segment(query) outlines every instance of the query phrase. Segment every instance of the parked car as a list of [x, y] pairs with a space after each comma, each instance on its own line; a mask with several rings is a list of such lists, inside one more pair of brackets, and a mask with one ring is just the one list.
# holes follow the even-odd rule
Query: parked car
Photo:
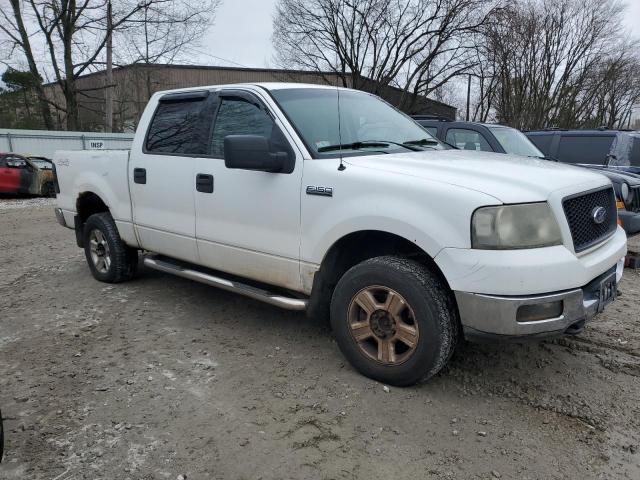
[[47, 159], [43, 157], [27, 157], [12, 153], [0, 153], [0, 193], [7, 194], [35, 195], [44, 196], [55, 196], [53, 168], [53, 164]]
[[547, 130], [525, 132], [529, 139], [541, 150], [551, 157], [561, 162], [596, 166], [600, 167], [604, 166], [640, 175], [640, 132], [601, 129], [591, 130], [567, 130], [551, 129]]
[[633, 171], [640, 171], [640, 134], [633, 132], [627, 132], [612, 130], [546, 130], [526, 132], [527, 137], [549, 158], [564, 163], [570, 163], [597, 170], [611, 180], [615, 190], [619, 209], [619, 218], [628, 235], [634, 235], [640, 232], [640, 175]]
[[470, 340], [528, 338], [580, 333], [586, 323], [615, 300], [626, 252], [626, 234], [617, 224], [615, 197], [610, 181], [600, 174], [544, 160], [451, 149], [428, 135], [419, 125], [374, 95], [354, 90], [281, 83], [202, 87], [154, 94], [143, 113], [130, 151], [60, 151], [54, 155], [58, 186], [56, 216], [61, 225], [74, 229], [93, 276], [103, 282], [121, 282], [134, 277], [140, 249], [146, 251], [143, 264], [148, 267], [229, 290], [288, 309], [305, 310], [313, 317], [329, 318], [339, 347], [357, 371], [384, 383], [405, 386], [433, 376], [448, 362], [461, 335]]
[[510, 127], [497, 124], [459, 121], [452, 121], [442, 117], [422, 115], [412, 117], [433, 136], [459, 149], [501, 153], [541, 158], [545, 155], [520, 131]]

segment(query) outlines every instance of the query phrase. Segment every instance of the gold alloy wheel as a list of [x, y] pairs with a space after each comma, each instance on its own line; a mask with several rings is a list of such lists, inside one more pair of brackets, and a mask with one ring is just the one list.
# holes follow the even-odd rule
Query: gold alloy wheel
[[415, 351], [418, 344], [419, 332], [413, 311], [404, 298], [397, 292], [387, 287], [379, 286], [369, 286], [359, 291], [352, 299], [349, 306], [348, 319], [351, 334], [363, 354], [367, 357], [386, 365], [398, 365], [406, 361]]

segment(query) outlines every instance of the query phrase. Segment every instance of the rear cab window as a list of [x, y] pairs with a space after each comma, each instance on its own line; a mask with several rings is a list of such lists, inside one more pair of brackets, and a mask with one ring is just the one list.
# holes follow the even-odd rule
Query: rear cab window
[[156, 154], [191, 155], [206, 155], [208, 151], [208, 139], [212, 124], [213, 116], [213, 105], [208, 100], [208, 92], [200, 92], [191, 96], [185, 95], [168, 95], [160, 99], [155, 113], [148, 130], [145, 142], [145, 153]]

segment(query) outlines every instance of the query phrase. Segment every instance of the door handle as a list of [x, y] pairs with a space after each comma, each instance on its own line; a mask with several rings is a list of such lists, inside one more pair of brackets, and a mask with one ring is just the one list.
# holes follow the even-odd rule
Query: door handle
[[214, 187], [214, 179], [212, 175], [204, 174], [196, 174], [196, 191], [204, 193], [213, 193]]
[[146, 169], [142, 168], [134, 168], [133, 175], [133, 177], [134, 183], [141, 184], [146, 184], [147, 179], [146, 178]]

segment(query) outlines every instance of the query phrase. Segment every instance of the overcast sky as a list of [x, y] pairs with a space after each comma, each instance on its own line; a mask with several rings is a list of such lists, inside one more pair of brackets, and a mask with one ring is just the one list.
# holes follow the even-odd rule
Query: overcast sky
[[[198, 57], [193, 59], [196, 63], [214, 65], [234, 65], [234, 63], [250, 67], [274, 67], [273, 60], [273, 50], [271, 45], [272, 21], [276, 0], [224, 0], [217, 12], [216, 20], [207, 37], [203, 42]], [[636, 36], [640, 38], [640, 0], [627, 0], [628, 8], [625, 18], [626, 23]]]

